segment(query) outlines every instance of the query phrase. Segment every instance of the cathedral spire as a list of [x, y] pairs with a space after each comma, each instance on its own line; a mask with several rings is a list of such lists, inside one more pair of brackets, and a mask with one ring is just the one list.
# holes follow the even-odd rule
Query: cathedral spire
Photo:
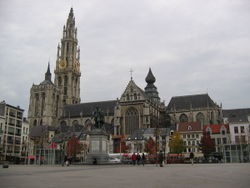
[[157, 88], [154, 84], [156, 80], [151, 70], [151, 68], [149, 68], [149, 71], [145, 79], [146, 83], [147, 81], [147, 86], [145, 88], [145, 93], [148, 97], [151, 100], [158, 103], [160, 102], [160, 97], [159, 99]]
[[73, 9], [72, 7], [69, 12], [68, 17], [66, 23], [63, 28], [63, 36], [57, 48], [57, 58], [55, 74], [55, 82], [54, 80], [55, 85], [59, 87], [62, 91], [61, 92], [61, 98], [63, 99], [62, 104], [75, 104], [80, 102], [80, 75], [81, 77], [80, 68], [80, 49], [78, 45], [77, 34], [77, 29], [75, 25], [75, 19]]
[[50, 68], [50, 63], [48, 61], [48, 65], [47, 72], [45, 74], [45, 80], [51, 81], [51, 77]]

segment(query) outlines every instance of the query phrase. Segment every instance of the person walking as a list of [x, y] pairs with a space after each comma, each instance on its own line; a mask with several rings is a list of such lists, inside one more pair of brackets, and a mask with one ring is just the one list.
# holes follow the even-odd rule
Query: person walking
[[141, 157], [139, 153], [138, 152], [136, 157], [137, 161], [137, 165], [141, 165], [140, 164]]
[[145, 154], [143, 153], [142, 155], [142, 159], [141, 160], [144, 167], [145, 159]]
[[137, 157], [135, 153], [135, 151], [132, 155], [132, 161], [133, 165], [135, 165]]
[[195, 153], [191, 152], [189, 157], [192, 165], [193, 165], [194, 161], [194, 154]]
[[160, 167], [163, 167], [163, 163], [164, 157], [162, 151], [160, 151], [159, 155], [159, 159]]

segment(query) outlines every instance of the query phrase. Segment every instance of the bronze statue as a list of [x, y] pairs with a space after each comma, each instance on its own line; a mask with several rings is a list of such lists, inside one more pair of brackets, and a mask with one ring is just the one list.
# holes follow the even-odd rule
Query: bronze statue
[[104, 121], [104, 116], [100, 108], [98, 107], [96, 107], [96, 108], [92, 115], [92, 118], [94, 118], [95, 123], [94, 127], [97, 129], [101, 129], [103, 127]]

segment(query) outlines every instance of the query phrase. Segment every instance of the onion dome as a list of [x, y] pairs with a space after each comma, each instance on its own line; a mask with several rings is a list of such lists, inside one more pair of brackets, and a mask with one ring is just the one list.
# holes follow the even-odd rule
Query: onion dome
[[149, 71], [145, 79], [145, 81], [149, 84], [153, 84], [156, 80], [151, 70], [151, 68], [149, 68]]

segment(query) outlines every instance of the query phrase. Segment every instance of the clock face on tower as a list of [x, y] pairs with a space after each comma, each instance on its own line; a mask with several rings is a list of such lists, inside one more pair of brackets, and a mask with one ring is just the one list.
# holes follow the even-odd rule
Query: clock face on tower
[[61, 69], [65, 69], [67, 65], [66, 61], [63, 61], [63, 60], [59, 62], [59, 68]]

